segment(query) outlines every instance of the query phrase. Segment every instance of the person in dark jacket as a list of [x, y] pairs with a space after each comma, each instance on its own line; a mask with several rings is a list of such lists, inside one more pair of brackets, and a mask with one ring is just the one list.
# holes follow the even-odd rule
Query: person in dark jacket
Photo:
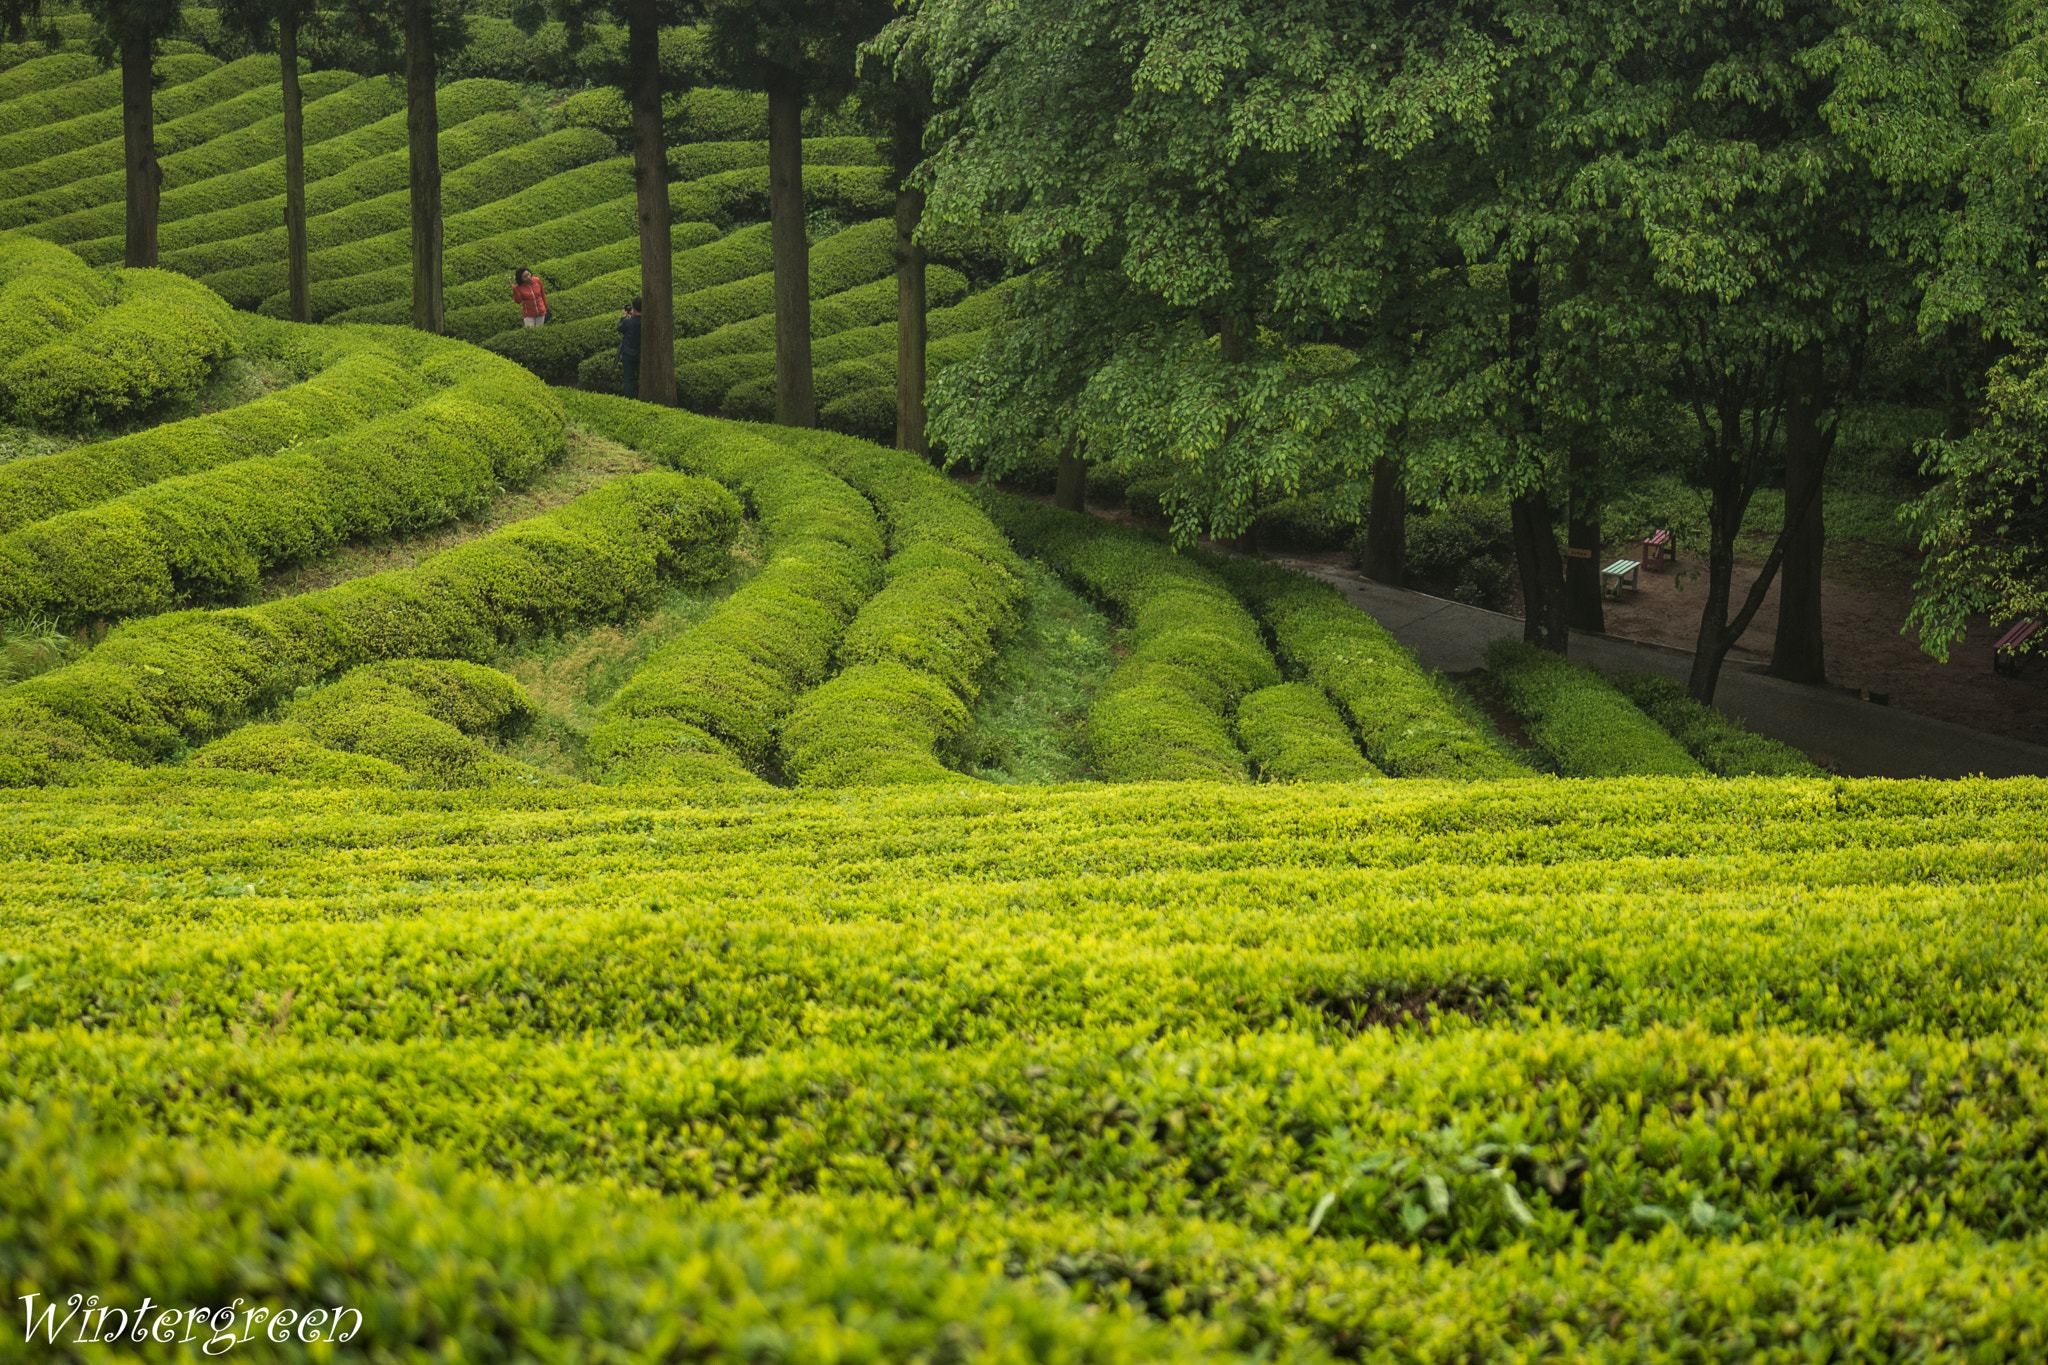
[[623, 395], [631, 399], [637, 399], [639, 376], [638, 372], [641, 344], [641, 299], [635, 298], [627, 306], [618, 324], [619, 337], [618, 354], [623, 380]]

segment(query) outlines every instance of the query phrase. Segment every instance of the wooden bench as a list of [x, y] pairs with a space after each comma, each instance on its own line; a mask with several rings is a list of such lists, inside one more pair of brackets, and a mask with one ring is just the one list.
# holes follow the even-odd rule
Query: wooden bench
[[1623, 588], [1634, 591], [1638, 588], [1638, 572], [1640, 565], [1637, 560], [1619, 559], [1600, 570], [1602, 591], [1604, 596], [1618, 598]]
[[1994, 643], [1994, 672], [2018, 674], [2020, 657], [2019, 650], [2040, 628], [2040, 623], [2031, 619], [2023, 619], [2014, 623], [2012, 627]]
[[1670, 529], [1658, 529], [1642, 538], [1642, 562], [1645, 566], [1676, 561], [1676, 541]]

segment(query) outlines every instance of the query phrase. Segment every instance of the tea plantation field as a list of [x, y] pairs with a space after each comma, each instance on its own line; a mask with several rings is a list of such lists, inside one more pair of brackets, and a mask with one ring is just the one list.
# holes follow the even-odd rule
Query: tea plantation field
[[[0, 1271], [10, 1301], [0, 1360], [191, 1359], [933, 1361], [2036, 1361], [2048, 1356], [2048, 782], [1835, 779], [1650, 678], [1614, 681], [1536, 651], [1500, 649], [1483, 698], [1436, 675], [1328, 587], [1256, 560], [1176, 553], [1155, 537], [968, 483], [846, 432], [780, 429], [571, 389], [634, 275], [630, 184], [596, 96], [541, 119], [510, 83], [465, 77], [443, 91], [453, 337], [396, 327], [405, 291], [403, 115], [382, 81], [309, 74], [317, 325], [280, 321], [279, 139], [263, 66], [190, 51], [164, 58], [165, 268], [118, 269], [119, 145], [103, 75], [64, 54], [13, 53], [0, 82], [0, 587]], [[686, 388], [703, 413], [756, 411], [770, 315], [758, 134], [738, 97], [733, 134], [677, 148]], [[880, 387], [895, 299], [873, 139], [821, 131], [808, 150], [840, 225], [813, 249], [813, 289], [849, 404]], [[517, 262], [548, 277], [562, 325], [506, 334], [502, 277]], [[1001, 304], [957, 266], [933, 266], [933, 291], [970, 339]]]

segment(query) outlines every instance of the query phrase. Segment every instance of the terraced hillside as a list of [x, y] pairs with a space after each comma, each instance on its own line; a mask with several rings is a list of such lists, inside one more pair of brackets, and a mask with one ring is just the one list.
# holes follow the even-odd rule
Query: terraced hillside
[[[632, 176], [620, 99], [606, 89], [540, 99], [496, 73], [531, 78], [500, 33], [505, 16], [482, 15], [478, 41], [457, 70], [493, 73], [456, 78], [439, 91], [448, 331], [524, 364], [546, 379], [617, 391], [614, 319], [639, 287]], [[287, 310], [282, 121], [275, 58], [258, 54], [227, 61], [185, 49], [162, 58], [156, 102], [158, 147], [164, 171], [160, 264], [200, 280], [236, 307], [282, 317]], [[773, 402], [758, 382], [773, 371], [766, 195], [766, 97], [705, 87], [678, 97], [674, 120], [687, 136], [671, 148], [678, 351], [694, 366], [688, 402], [699, 410], [753, 418]], [[405, 322], [410, 308], [404, 105], [397, 82], [308, 66], [304, 72], [310, 260], [315, 321]], [[813, 223], [814, 332], [821, 340], [858, 332], [823, 354], [819, 389], [828, 427], [879, 435], [893, 422], [893, 330], [893, 264], [886, 220], [894, 201], [874, 136], [861, 131], [857, 110], [815, 110], [807, 116], [806, 201]], [[17, 229], [104, 265], [121, 259], [123, 207], [118, 77], [71, 51], [37, 55], [25, 44], [0, 85], [0, 229]], [[993, 310], [985, 303], [953, 309], [992, 277], [987, 256], [940, 248], [930, 270], [935, 366], [972, 353]], [[548, 285], [552, 326], [527, 332], [510, 297], [510, 272], [532, 267]], [[714, 361], [732, 372], [734, 381], [715, 390]], [[199, 12], [192, 29], [203, 36], [213, 21]]]

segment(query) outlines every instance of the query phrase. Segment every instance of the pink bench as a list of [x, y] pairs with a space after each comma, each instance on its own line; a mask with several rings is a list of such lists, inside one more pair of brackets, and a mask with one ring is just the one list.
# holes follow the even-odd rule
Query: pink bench
[[2039, 630], [2039, 623], [2031, 619], [2023, 619], [2014, 623], [2010, 629], [1994, 643], [1994, 672], [2018, 673], [2019, 651]]
[[1642, 550], [1641, 561], [1645, 567], [1665, 562], [1674, 562], [1676, 555], [1675, 537], [1669, 529], [1657, 529], [1641, 540]]

